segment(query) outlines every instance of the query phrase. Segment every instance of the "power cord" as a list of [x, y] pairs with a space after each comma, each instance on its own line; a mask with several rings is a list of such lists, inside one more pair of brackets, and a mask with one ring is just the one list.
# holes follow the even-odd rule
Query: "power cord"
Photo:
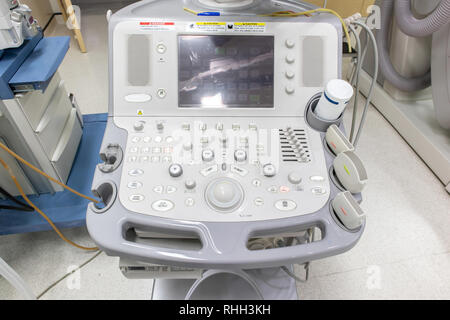
[[34, 209], [25, 203], [21, 201], [18, 200], [8, 192], [0, 186], [0, 194], [1, 194], [9, 200], [13, 202], [18, 205], [19, 205], [19, 207], [6, 205], [0, 205], [0, 210], [20, 211], [27, 212], [34, 212]]

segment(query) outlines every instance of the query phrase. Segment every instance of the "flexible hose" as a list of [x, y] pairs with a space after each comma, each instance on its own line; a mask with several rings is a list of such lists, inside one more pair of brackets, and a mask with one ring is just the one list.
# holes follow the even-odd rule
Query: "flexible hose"
[[41, 175], [45, 177], [55, 183], [82, 198], [89, 200], [95, 203], [99, 203], [100, 201], [91, 197], [82, 194], [64, 184], [50, 176], [44, 172], [37, 168], [27, 161], [18, 155], [6, 146], [4, 144], [0, 143], [0, 148], [2, 149], [22, 163]]
[[0, 275], [4, 277], [8, 282], [28, 300], [36, 300], [36, 297], [29, 287], [17, 273], [1, 258], [0, 259]]
[[19, 192], [26, 202], [46, 220], [57, 234], [58, 234], [60, 238], [73, 246], [83, 250], [90, 251], [95, 251], [100, 250], [96, 247], [85, 247], [77, 244], [70, 240], [65, 237], [62, 233], [51, 220], [48, 216], [35, 205], [31, 201], [27, 196], [24, 191], [14, 174], [10, 168], [4, 160], [0, 157], [0, 163], [5, 169], [8, 173], [16, 186]]
[[402, 91], [413, 92], [428, 88], [431, 84], [431, 70], [424, 75], [410, 78], [407, 78], [399, 74], [395, 69], [391, 61], [389, 50], [389, 37], [394, 11], [394, 0], [384, 0], [381, 5], [381, 30], [378, 30], [376, 37], [379, 51], [379, 57], [380, 69], [386, 80], [390, 82], [394, 86]]
[[395, 14], [398, 27], [406, 34], [413, 37], [425, 37], [431, 35], [439, 30], [444, 26], [450, 22], [450, 0], [442, 0], [436, 10], [424, 19], [416, 19], [411, 11], [411, 0], [395, 0]]

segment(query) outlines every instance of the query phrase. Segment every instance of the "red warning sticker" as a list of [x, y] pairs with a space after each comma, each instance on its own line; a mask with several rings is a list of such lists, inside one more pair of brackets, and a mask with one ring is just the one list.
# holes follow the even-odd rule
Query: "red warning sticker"
[[138, 24], [140, 24], [140, 28], [144, 30], [164, 31], [174, 30], [175, 28], [175, 22], [154, 21], [142, 21]]

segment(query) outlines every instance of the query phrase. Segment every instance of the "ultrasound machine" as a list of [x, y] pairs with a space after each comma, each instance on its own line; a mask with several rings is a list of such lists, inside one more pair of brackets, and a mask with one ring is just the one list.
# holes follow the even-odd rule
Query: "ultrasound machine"
[[[286, 298], [271, 283], [284, 283], [286, 291], [295, 286], [293, 265], [304, 265], [306, 269], [311, 261], [344, 253], [356, 245], [364, 231], [365, 215], [359, 206], [362, 200], [361, 192], [368, 178], [364, 166], [343, 133], [342, 114], [336, 119], [325, 119], [314, 112], [321, 100], [336, 106], [328, 84], [341, 78], [344, 33], [340, 19], [329, 13], [284, 17], [267, 13], [315, 10], [315, 6], [298, 1], [232, 0], [148, 0], [135, 3], [113, 14], [109, 13], [109, 118], [100, 154], [102, 161], [97, 167], [92, 188], [94, 194], [102, 199], [102, 204], [90, 204], [87, 213], [87, 224], [90, 235], [99, 247], [109, 255], [120, 257], [120, 270], [131, 279], [156, 278], [154, 293], [164, 281], [173, 291], [179, 283], [186, 286], [182, 297], [193, 298], [206, 279], [213, 279], [208, 292], [230, 291], [233, 276], [249, 284], [259, 298]], [[237, 289], [230, 297], [241, 297], [243, 291]], [[345, 89], [338, 86], [338, 93]]]

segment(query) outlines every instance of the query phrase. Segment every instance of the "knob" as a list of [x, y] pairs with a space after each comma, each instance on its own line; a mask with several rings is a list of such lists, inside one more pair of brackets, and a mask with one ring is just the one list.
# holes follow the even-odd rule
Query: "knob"
[[293, 48], [295, 46], [295, 42], [293, 40], [289, 39], [287, 39], [285, 43], [287, 48]]
[[172, 164], [169, 168], [169, 173], [171, 177], [175, 178], [180, 177], [183, 173], [183, 169], [181, 165], [177, 164]]
[[218, 131], [222, 131], [224, 127], [222, 123], [217, 123], [216, 126], [216, 130]]
[[298, 172], [291, 172], [288, 177], [289, 182], [295, 185], [300, 184], [302, 181], [302, 177], [300, 173]]
[[226, 145], [228, 141], [228, 137], [224, 135], [224, 136], [219, 137], [220, 142], [224, 145]]
[[239, 183], [233, 180], [225, 178], [221, 178], [211, 182], [206, 191], [206, 198], [209, 205], [213, 208], [219, 211], [231, 211], [235, 209], [239, 206], [243, 199], [244, 194], [242, 188]]
[[185, 187], [190, 190], [194, 189], [196, 186], [196, 181], [194, 180], [187, 180], [185, 183]]
[[276, 175], [276, 169], [274, 165], [272, 164], [266, 164], [263, 168], [263, 172], [264, 176], [268, 177], [272, 177]]
[[163, 131], [164, 129], [164, 123], [162, 121], [158, 121], [156, 126], [158, 131]]
[[245, 150], [236, 150], [234, 156], [236, 161], [239, 162], [243, 162], [247, 160], [247, 154]]
[[212, 161], [212, 159], [213, 161], [215, 156], [213, 151], [209, 149], [202, 151], [202, 157], [203, 161], [208, 162]]
[[145, 126], [144, 122], [140, 121], [138, 123], [137, 121], [134, 125], [135, 132], [136, 131], [142, 131], [144, 128], [144, 124]]
[[294, 86], [290, 85], [287, 85], [285, 89], [287, 94], [292, 94], [296, 91], [295, 90]]
[[291, 70], [288, 71], [287, 70], [285, 74], [288, 79], [293, 79], [295, 75], [295, 73]]
[[286, 62], [290, 64], [294, 63], [295, 61], [295, 56], [292, 54], [288, 54], [286, 57]]

